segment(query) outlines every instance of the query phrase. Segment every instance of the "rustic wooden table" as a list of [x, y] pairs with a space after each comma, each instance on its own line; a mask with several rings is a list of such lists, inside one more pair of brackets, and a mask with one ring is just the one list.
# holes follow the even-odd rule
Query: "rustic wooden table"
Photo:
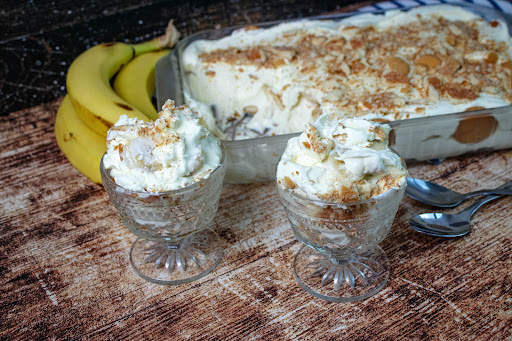
[[[301, 245], [294, 237], [273, 184], [225, 185], [221, 196], [219, 210], [212, 225], [225, 241], [225, 258], [213, 272], [197, 282], [174, 287], [155, 285], [142, 280], [131, 269], [128, 263], [128, 251], [135, 237], [125, 227], [102, 187], [91, 182], [72, 167], [58, 149], [53, 132], [54, 117], [62, 98], [0, 116], [0, 339], [149, 339], [238, 340], [243, 339], [286, 340], [291, 339], [420, 340], [503, 340], [512, 337], [512, 198], [506, 197], [485, 206], [474, 217], [472, 234], [451, 240], [420, 235], [408, 227], [408, 219], [416, 213], [433, 210], [406, 197], [402, 202], [390, 234], [381, 244], [391, 260], [392, 274], [386, 287], [375, 296], [359, 302], [344, 304], [329, 303], [312, 297], [299, 287], [292, 274], [293, 257]], [[512, 149], [492, 153], [451, 158], [436, 166], [424, 163], [409, 165], [410, 175], [433, 181], [461, 192], [499, 185], [512, 178]]]
[[[196, 282], [174, 287], [155, 285], [144, 281], [133, 272], [128, 263], [128, 251], [135, 237], [125, 227], [102, 187], [91, 182], [72, 167], [58, 149], [53, 133], [53, 123], [60, 100], [14, 113], [0, 119], [1, 168], [0, 219], [0, 339], [72, 339], [79, 338], [116, 339], [125, 338], [154, 339], [160, 338], [185, 339], [358, 339], [503, 339], [512, 335], [512, 198], [506, 197], [486, 206], [473, 217], [473, 233], [462, 238], [445, 239], [426, 236], [409, 229], [407, 221], [414, 214], [433, 209], [406, 197], [402, 202], [390, 234], [381, 245], [390, 258], [392, 273], [387, 286], [375, 296], [359, 302], [346, 304], [329, 303], [312, 297], [299, 287], [292, 274], [293, 257], [301, 245], [294, 237], [279, 200], [273, 183], [224, 186], [218, 213], [212, 224], [225, 241], [225, 257], [213, 273]], [[410, 165], [410, 175], [427, 179], [460, 191], [497, 186], [512, 178], [512, 149], [497, 152], [449, 159], [437, 166], [422, 164]]]

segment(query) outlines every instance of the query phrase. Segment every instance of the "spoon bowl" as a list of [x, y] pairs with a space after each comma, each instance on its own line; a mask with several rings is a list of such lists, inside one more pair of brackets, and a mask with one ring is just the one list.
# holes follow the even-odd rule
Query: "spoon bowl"
[[407, 178], [407, 183], [406, 194], [414, 199], [427, 204], [438, 207], [454, 207], [456, 206], [468, 198], [479, 195], [512, 195], [512, 180], [495, 189], [485, 189], [471, 192], [465, 194], [461, 194], [439, 185], [423, 180], [415, 178]]
[[470, 232], [471, 228], [470, 221], [471, 217], [477, 209], [486, 203], [501, 197], [498, 195], [492, 195], [476, 201], [464, 210], [456, 214], [434, 213], [424, 213], [416, 216], [410, 219], [409, 223], [412, 228], [418, 232], [434, 236], [443, 237], [459, 237], [465, 235]]

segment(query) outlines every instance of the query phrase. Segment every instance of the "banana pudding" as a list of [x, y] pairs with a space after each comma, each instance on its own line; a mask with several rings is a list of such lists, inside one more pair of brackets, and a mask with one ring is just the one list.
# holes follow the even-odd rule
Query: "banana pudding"
[[290, 133], [302, 131], [305, 124], [313, 122], [323, 113], [345, 117], [356, 117], [389, 121], [466, 111], [478, 108], [491, 108], [509, 105], [512, 101], [512, 44], [506, 23], [500, 20], [486, 21], [474, 13], [457, 6], [441, 5], [420, 7], [407, 12], [389, 11], [383, 15], [363, 14], [336, 21], [307, 20], [285, 23], [266, 29], [251, 26], [236, 31], [231, 35], [214, 41], [198, 40], [187, 46], [180, 58], [186, 80], [184, 95], [188, 104], [200, 112], [209, 129], [225, 139], [233, 140]]
[[329, 114], [324, 114], [313, 124], [308, 124], [305, 131], [299, 136], [290, 139], [278, 165], [276, 174], [278, 185], [284, 190], [290, 191], [312, 200], [320, 200], [338, 203], [351, 203], [366, 200], [377, 197], [393, 189], [404, 187], [407, 172], [403, 164], [403, 160], [388, 147], [388, 136], [391, 129], [388, 125], [361, 119], [332, 119]]
[[146, 122], [123, 115], [115, 125], [111, 127], [107, 135], [107, 150], [103, 160], [104, 167], [116, 184], [122, 187], [133, 191], [154, 192], [163, 192], [181, 189], [206, 178], [219, 166], [222, 156], [222, 149], [219, 141], [205, 128], [201, 125], [198, 116], [188, 106], [175, 107], [174, 102], [169, 100], [165, 103], [156, 121]]
[[225, 171], [224, 162], [224, 149], [218, 140], [205, 128], [201, 125], [198, 116], [187, 106], [174, 107], [174, 102], [169, 100], [165, 104], [156, 121], [147, 122], [122, 116], [109, 131], [107, 137], [107, 151], [100, 163], [100, 172], [103, 185], [125, 226], [138, 237], [132, 245], [129, 258], [132, 269], [142, 278], [153, 283], [168, 285], [179, 285], [199, 279], [214, 269], [223, 256], [222, 243], [217, 233], [208, 227], [217, 212], [219, 198], [222, 190]]
[[[350, 118], [343, 119], [324, 113], [298, 137], [291, 138], [278, 164], [276, 173], [278, 193], [295, 236], [304, 245], [297, 254], [294, 261], [294, 276], [302, 287], [311, 294], [330, 301], [343, 302], [365, 298], [381, 289], [389, 275], [389, 263], [383, 250], [378, 245], [388, 234], [405, 191], [407, 171], [402, 159], [388, 147], [389, 126], [367, 120]], [[334, 290], [324, 288], [329, 281], [334, 281]]]

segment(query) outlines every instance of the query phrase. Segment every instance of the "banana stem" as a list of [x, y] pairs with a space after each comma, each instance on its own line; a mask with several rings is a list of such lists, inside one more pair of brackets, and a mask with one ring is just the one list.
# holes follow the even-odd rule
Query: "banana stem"
[[180, 35], [173, 23], [172, 18], [169, 22], [164, 35], [143, 43], [132, 45], [136, 56], [147, 52], [164, 49], [165, 48], [172, 48], [178, 41]]

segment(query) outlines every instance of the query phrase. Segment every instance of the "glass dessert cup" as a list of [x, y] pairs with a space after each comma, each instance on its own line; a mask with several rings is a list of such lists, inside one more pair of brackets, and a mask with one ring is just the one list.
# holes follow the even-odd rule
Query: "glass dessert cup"
[[279, 195], [284, 207], [296, 238], [304, 244], [294, 258], [294, 276], [303, 289], [314, 296], [331, 302], [351, 302], [367, 298], [375, 294], [386, 285], [390, 272], [390, 266], [386, 254], [378, 245], [388, 234], [405, 190], [405, 184], [400, 188], [391, 190], [377, 197], [368, 200], [344, 204], [308, 199], [300, 195], [277, 186]]
[[137, 275], [150, 282], [167, 285], [177, 285], [192, 282], [210, 273], [218, 264], [222, 258], [223, 254], [222, 242], [216, 233], [208, 227], [215, 215], [217, 210], [225, 172], [223, 151], [221, 163], [207, 178], [179, 190], [155, 193], [128, 190], [116, 184], [104, 167], [102, 158], [100, 166], [103, 185], [115, 207], [118, 211], [125, 226], [138, 237], [132, 246], [129, 255], [130, 264]]

